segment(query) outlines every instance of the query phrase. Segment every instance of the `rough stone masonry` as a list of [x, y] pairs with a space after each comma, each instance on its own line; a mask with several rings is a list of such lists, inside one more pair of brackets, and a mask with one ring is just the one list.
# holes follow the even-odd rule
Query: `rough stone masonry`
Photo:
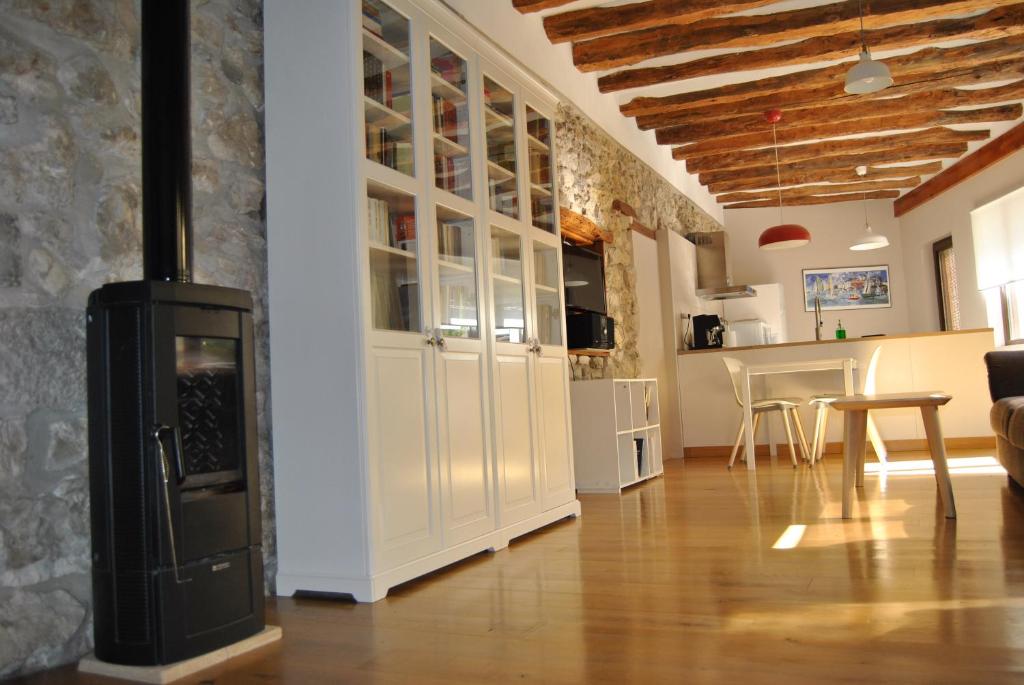
[[641, 305], [637, 298], [632, 239], [628, 228], [632, 221], [611, 209], [614, 199], [624, 201], [637, 211], [641, 223], [656, 231], [669, 230], [684, 234], [695, 231], [717, 231], [723, 228], [718, 222], [642, 161], [602, 131], [573, 106], [562, 103], [558, 109], [556, 123], [556, 141], [558, 180], [561, 205], [588, 217], [613, 234], [614, 242], [605, 249], [606, 291], [608, 313], [615, 321], [615, 348], [607, 358], [569, 355], [574, 380], [609, 378], [637, 378], [642, 371], [638, 348], [638, 312]]
[[[141, 278], [139, 8], [134, 0], [0, 0], [0, 679], [73, 660], [91, 647], [84, 315], [88, 293], [108, 281]], [[262, 76], [262, 5], [260, 0], [193, 0], [193, 137], [197, 281], [251, 290], [255, 300], [261, 460], [264, 509], [264, 550], [269, 580], [274, 574], [267, 319]]]

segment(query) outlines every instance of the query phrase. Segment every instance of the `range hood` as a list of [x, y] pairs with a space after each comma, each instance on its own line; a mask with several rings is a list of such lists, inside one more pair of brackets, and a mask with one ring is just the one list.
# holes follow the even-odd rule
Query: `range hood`
[[720, 300], [753, 297], [758, 294], [750, 285], [732, 285], [726, 257], [727, 234], [723, 231], [715, 232], [693, 232], [686, 234], [686, 238], [696, 246], [697, 278], [697, 287], [696, 294], [701, 298], [707, 300]]

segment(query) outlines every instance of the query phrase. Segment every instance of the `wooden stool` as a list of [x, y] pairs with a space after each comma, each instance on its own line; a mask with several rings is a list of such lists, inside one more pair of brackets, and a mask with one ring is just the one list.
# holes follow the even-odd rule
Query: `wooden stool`
[[842, 496], [842, 518], [851, 518], [852, 499], [854, 479], [858, 488], [863, 486], [868, 411], [893, 408], [920, 407], [938, 487], [943, 504], [946, 518], [956, 518], [954, 499], [947, 464], [947, 459], [937, 409], [951, 400], [951, 396], [940, 392], [919, 392], [867, 395], [840, 396], [830, 405], [835, 409], [844, 412], [844, 454]]

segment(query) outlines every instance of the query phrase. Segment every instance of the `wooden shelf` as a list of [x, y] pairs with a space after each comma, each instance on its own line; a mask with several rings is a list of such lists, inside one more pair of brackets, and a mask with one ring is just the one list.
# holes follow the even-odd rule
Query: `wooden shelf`
[[639, 427], [636, 427], [624, 430], [617, 431], [616, 435], [622, 435], [641, 432], [656, 428], [660, 428], [660, 424], [656, 423]]
[[531, 183], [530, 186], [532, 191], [544, 197], [552, 197], [552, 193], [550, 189], [540, 184]]
[[396, 256], [415, 261], [417, 258], [417, 254], [412, 251], [403, 250], [371, 241], [369, 244], [371, 250]]
[[535, 283], [535, 287], [538, 291], [543, 292], [554, 294], [558, 294], [558, 288], [538, 283]]
[[504, 282], [520, 286], [522, 285], [521, 279], [501, 274], [496, 273], [491, 276], [494, 281]]
[[610, 356], [612, 350], [607, 349], [589, 348], [578, 348], [567, 350], [568, 354], [572, 354], [581, 356], [600, 357], [606, 357]]
[[527, 134], [527, 141], [530, 147], [543, 151], [550, 152], [550, 146], [531, 134]]
[[363, 96], [364, 101], [366, 118], [367, 122], [381, 126], [393, 132], [403, 128], [411, 126], [411, 120], [406, 116], [388, 107], [369, 96]]
[[373, 55], [381, 61], [384, 70], [391, 70], [409, 63], [409, 58], [405, 53], [391, 45], [381, 38], [377, 36], [364, 27], [362, 30], [363, 38], [363, 49]]
[[454, 141], [447, 137], [434, 131], [433, 136], [435, 142], [439, 143], [451, 152], [445, 153], [450, 156], [456, 155], [465, 156], [469, 154], [468, 148]]
[[449, 101], [456, 105], [465, 103], [467, 99], [465, 92], [435, 72], [431, 72], [431, 85], [432, 93]]
[[[513, 119], [510, 117], [499, 112], [489, 105], [485, 105], [485, 119], [488, 118], [497, 126], [502, 126], [513, 127]], [[487, 125], [487, 130], [491, 131], [491, 126]]]
[[495, 162], [488, 160], [487, 165], [489, 178], [503, 182], [511, 180], [515, 178], [515, 173], [498, 164]]
[[462, 273], [471, 274], [475, 274], [475, 269], [471, 266], [464, 265], [459, 263], [447, 260], [440, 256], [439, 255], [438, 262], [439, 266], [446, 269]]

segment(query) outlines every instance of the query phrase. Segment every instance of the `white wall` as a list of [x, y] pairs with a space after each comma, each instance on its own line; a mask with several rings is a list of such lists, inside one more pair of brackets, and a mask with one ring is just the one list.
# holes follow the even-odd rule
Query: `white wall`
[[728, 253], [734, 284], [781, 283], [783, 287], [789, 341], [814, 340], [814, 314], [803, 309], [802, 269], [884, 264], [889, 266], [892, 308], [824, 312], [823, 338], [832, 338], [839, 318], [851, 338], [873, 333], [898, 334], [913, 330], [909, 322], [910, 307], [919, 305], [908, 297], [908, 280], [905, 276], [899, 224], [893, 216], [891, 201], [868, 201], [868, 214], [873, 229], [886, 235], [890, 242], [890, 247], [866, 252], [849, 251], [849, 245], [863, 231], [864, 213], [862, 202], [849, 202], [807, 207], [785, 207], [784, 222], [802, 224], [811, 232], [812, 240], [808, 246], [789, 250], [767, 251], [757, 248], [757, 238], [763, 230], [779, 223], [778, 208], [726, 210], [724, 227], [729, 235]]
[[977, 207], [1024, 186], [1024, 151], [1019, 151], [899, 218], [900, 219], [906, 280], [915, 286], [908, 294], [910, 327], [916, 331], [938, 330], [939, 322], [932, 250], [932, 243], [943, 238], [952, 235], [957, 268], [961, 309], [961, 326], [966, 329], [992, 326], [987, 318], [984, 300], [977, 288], [974, 255], [969, 212]]
[[596, 74], [579, 72], [572, 63], [570, 43], [552, 45], [544, 32], [541, 18], [538, 14], [524, 15], [514, 9], [510, 0], [441, 0], [445, 4], [459, 14], [512, 58], [545, 82], [564, 99], [572, 103], [607, 133], [718, 221], [723, 219], [723, 209], [698, 181], [697, 176], [688, 174], [681, 163], [672, 159], [669, 147], [657, 145], [653, 131], [639, 131], [632, 118], [623, 117], [613, 96], [599, 93]]

